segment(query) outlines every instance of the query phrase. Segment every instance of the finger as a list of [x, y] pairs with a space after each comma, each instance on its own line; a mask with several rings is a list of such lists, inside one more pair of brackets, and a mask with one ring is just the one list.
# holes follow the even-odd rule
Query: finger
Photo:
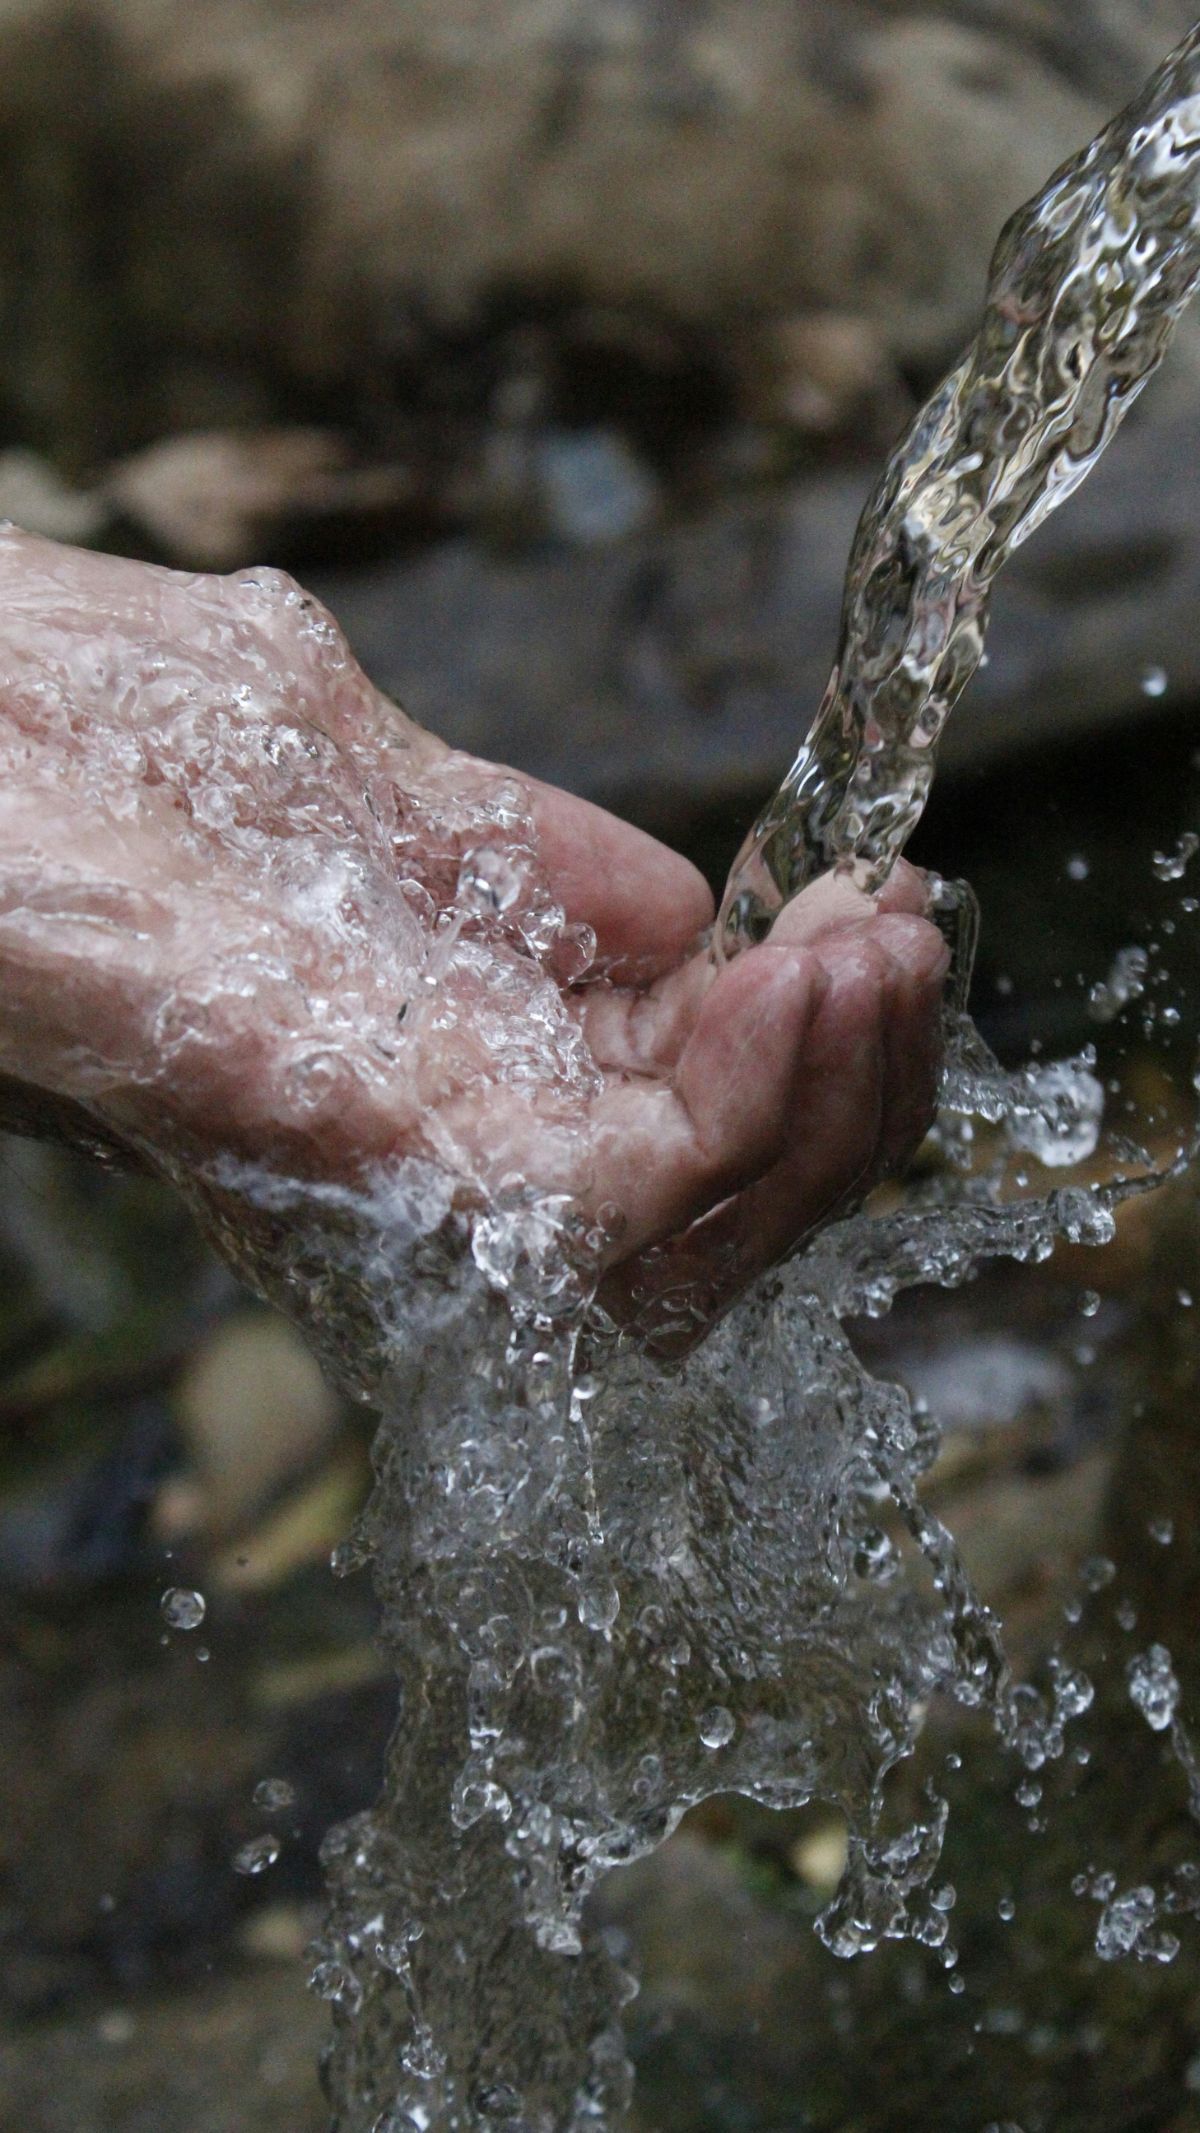
[[[718, 973], [705, 949], [645, 988], [610, 986], [593, 988], [580, 1001], [580, 1023], [594, 1059], [604, 1067], [637, 1073], [670, 1071], [677, 1062], [705, 994]], [[815, 946], [834, 933], [876, 921], [882, 916], [923, 913], [929, 903], [925, 876], [902, 860], [876, 900], [863, 895], [846, 876], [827, 875], [811, 885], [782, 912], [770, 936], [771, 945]]]
[[692, 1335], [726, 1308], [754, 1274], [780, 1256], [795, 1237], [809, 1229], [866, 1174], [877, 1146], [882, 1113], [884, 1060], [879, 1003], [888, 968], [886, 958], [864, 929], [859, 940], [840, 943], [838, 955], [825, 962], [828, 986], [808, 1035], [801, 1076], [790, 1108], [786, 1144], [770, 1171], [697, 1221], [687, 1233], [624, 1269], [627, 1301], [644, 1335], [660, 1345], [666, 1334], [687, 1327]]
[[859, 924], [878, 913], [924, 913], [928, 905], [928, 890], [923, 874], [901, 859], [876, 897], [858, 888], [848, 873], [831, 872], [819, 877], [781, 910], [772, 930], [771, 939], [812, 944], [828, 933]]
[[610, 1089], [594, 1106], [593, 1196], [618, 1205], [626, 1218], [621, 1247], [628, 1252], [681, 1228], [706, 1209], [768, 1171], [781, 1156], [809, 1037], [828, 982], [821, 963], [807, 952], [763, 947], [740, 959], [719, 975], [705, 996], [671, 1083], [627, 1080]]
[[885, 1176], [908, 1160], [932, 1125], [936, 1111], [943, 1034], [941, 997], [950, 962], [950, 950], [941, 933], [929, 922], [916, 916], [896, 914], [883, 919], [880, 930], [897, 972], [884, 1022], [885, 1086], [878, 1176]]
[[554, 894], [571, 922], [586, 922], [597, 934], [597, 954], [627, 966], [629, 977], [643, 984], [679, 963], [713, 919], [713, 898], [698, 870], [664, 844], [593, 804], [532, 779], [525, 779], [542, 859]]
[[622, 1317], [634, 1317], [655, 1346], [678, 1350], [691, 1344], [756, 1275], [785, 1255], [804, 1235], [907, 1155], [922, 1136], [933, 1112], [940, 1032], [938, 1003], [948, 957], [935, 928], [908, 915], [885, 916], [860, 938], [830, 948], [831, 983], [812, 1030], [786, 1148], [772, 1171], [693, 1225], [684, 1235], [627, 1263], [610, 1282], [606, 1302]]
[[909, 913], [919, 916], [927, 915], [930, 904], [930, 894], [927, 876], [923, 871], [902, 858], [898, 860], [891, 874], [876, 897], [876, 909], [882, 913]]

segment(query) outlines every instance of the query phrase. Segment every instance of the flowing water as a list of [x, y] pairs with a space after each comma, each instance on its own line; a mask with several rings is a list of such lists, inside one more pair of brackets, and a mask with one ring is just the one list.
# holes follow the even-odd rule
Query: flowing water
[[[851, 1827], [848, 1870], [818, 1929], [838, 1955], [912, 1936], [952, 1973], [955, 1953], [931, 1890], [947, 1809], [933, 1793], [915, 1824], [889, 1826], [884, 1777], [909, 1750], [935, 1690], [990, 1712], [1004, 1747], [1029, 1771], [1058, 1756], [1092, 1688], [1062, 1665], [1043, 1694], [1012, 1681], [997, 1627], [918, 1487], [938, 1444], [934, 1420], [860, 1366], [842, 1325], [916, 1283], [957, 1283], [996, 1253], [1040, 1260], [1060, 1237], [1102, 1245], [1120, 1199], [1153, 1179], [1148, 1156], [1104, 1132], [1101, 1091], [1087, 1059], [1003, 1075], [964, 1022], [970, 911], [948, 892], [945, 915], [962, 942], [945, 1098], [928, 1172], [885, 1212], [842, 1220], [746, 1297], [685, 1363], [659, 1368], [608, 1322], [593, 1298], [600, 1246], [568, 1199], [510, 1186], [472, 1213], [436, 1153], [383, 1165], [361, 1188], [304, 1183], [232, 1158], [204, 1183], [205, 1212], [231, 1257], [314, 1330], [335, 1370], [380, 1412], [374, 1495], [336, 1567], [372, 1567], [401, 1700], [380, 1803], [327, 1838], [330, 1908], [313, 1975], [334, 2016], [325, 2080], [338, 2133], [553, 2133], [622, 2123], [631, 2088], [620, 2014], [635, 1987], [585, 1907], [598, 1876], [658, 1844], [695, 1800], [731, 1789], [779, 1807], [818, 1797], [838, 1803]], [[760, 937], [781, 903], [820, 869], [848, 866], [868, 888], [881, 882], [923, 804], [942, 720], [980, 659], [989, 586], [1006, 555], [1083, 478], [1163, 351], [1200, 266], [1200, 34], [1001, 237], [980, 335], [894, 454], [854, 543], [838, 662], [816, 726], [733, 873], [716, 944], [725, 955]], [[474, 799], [444, 793], [437, 827], [450, 893], [337, 907], [346, 932], [396, 924], [395, 996], [415, 1003], [398, 1038], [475, 1018], [495, 1081], [527, 1079], [533, 1051], [569, 1109], [586, 1103], [595, 1073], [556, 975], [569, 931], [537, 887], [536, 845], [515, 789]], [[1151, 1653], [1135, 1688], [1150, 1725], [1172, 1724], [1169, 1657]], [[1153, 1920], [1142, 1905], [1105, 1919], [1105, 1955], [1150, 1944]], [[1104, 1149], [1108, 1182], [1082, 1184], [1072, 1166]], [[330, 1059], [301, 1060], [319, 1101]], [[1124, 1011], [1110, 982], [1102, 1014]]]
[[829, 867], [846, 868], [866, 888], [883, 882], [926, 802], [943, 723], [983, 656], [990, 588], [1005, 560], [1084, 479], [1163, 356], [1200, 275], [1200, 30], [1195, 30], [1125, 110], [1005, 226], [991, 264], [984, 315], [977, 335], [895, 449], [860, 521], [848, 568], [837, 660], [815, 721], [787, 778], [752, 830], [727, 886], [718, 938], [725, 952], [764, 936], [782, 903]]

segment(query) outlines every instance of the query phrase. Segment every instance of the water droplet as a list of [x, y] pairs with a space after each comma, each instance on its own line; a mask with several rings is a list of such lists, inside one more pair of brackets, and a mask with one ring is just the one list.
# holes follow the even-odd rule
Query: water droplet
[[231, 1863], [234, 1871], [243, 1876], [252, 1877], [260, 1875], [276, 1863], [280, 1855], [281, 1847], [278, 1838], [271, 1833], [254, 1838], [242, 1845], [234, 1855]]
[[1093, 1556], [1086, 1559], [1081, 1566], [1080, 1573], [1081, 1581], [1088, 1593], [1097, 1594], [1112, 1582], [1116, 1574], [1116, 1566], [1112, 1560], [1101, 1556]]
[[418, 2080], [429, 2081], [436, 2079], [445, 2069], [446, 2057], [436, 2044], [432, 2032], [426, 2027], [420, 2026], [400, 2051], [400, 2062], [403, 2070]]
[[711, 1707], [703, 1713], [698, 1726], [699, 1737], [704, 1746], [711, 1750], [719, 1750], [732, 1740], [736, 1729], [734, 1717], [727, 1708], [719, 1705]]
[[581, 1587], [578, 1597], [577, 1610], [581, 1626], [603, 1635], [611, 1631], [620, 1611], [620, 1595], [612, 1580], [600, 1578]]
[[345, 1963], [332, 1957], [317, 1963], [309, 1978], [309, 1987], [320, 1999], [343, 2007], [356, 2014], [362, 2003], [362, 1988], [358, 1979]]
[[1172, 882], [1182, 878], [1190, 861], [1200, 847], [1200, 834], [1188, 831], [1180, 836], [1174, 850], [1169, 853], [1155, 852], [1151, 860], [1152, 871], [1157, 879], [1164, 882]]
[[199, 1591], [185, 1588], [171, 1587], [162, 1594], [160, 1602], [161, 1613], [170, 1627], [182, 1631], [195, 1631], [204, 1620], [206, 1613], [206, 1600]]
[[1125, 1006], [1141, 997], [1145, 991], [1149, 964], [1149, 952], [1141, 945], [1131, 945], [1117, 951], [1104, 982], [1092, 985], [1087, 998], [1087, 1012], [1092, 1021], [1103, 1024], [1113, 1021]]
[[521, 2101], [516, 2090], [506, 2082], [479, 2083], [471, 2093], [471, 2105], [481, 2117], [504, 2123], [512, 2121], [520, 2115]]
[[1180, 1699], [1180, 1685], [1174, 1673], [1170, 1652], [1165, 1646], [1156, 1643], [1150, 1646], [1147, 1652], [1135, 1655], [1127, 1665], [1128, 1690], [1131, 1699], [1154, 1731], [1164, 1731], [1172, 1724]]
[[282, 1812], [295, 1806], [296, 1796], [294, 1788], [287, 1780], [280, 1778], [265, 1778], [256, 1785], [252, 1797], [254, 1806], [264, 1812], [273, 1814]]
[[457, 885], [457, 897], [460, 902], [476, 909], [499, 914], [508, 910], [517, 902], [524, 884], [524, 872], [501, 852], [493, 849], [481, 848], [467, 854], [460, 868]]
[[1174, 1934], [1154, 1931], [1158, 1913], [1155, 1892], [1149, 1885], [1142, 1885], [1106, 1902], [1096, 1929], [1095, 1948], [1100, 1959], [1110, 1962], [1131, 1956], [1138, 1960], [1171, 1963], [1178, 1952], [1180, 1943]]

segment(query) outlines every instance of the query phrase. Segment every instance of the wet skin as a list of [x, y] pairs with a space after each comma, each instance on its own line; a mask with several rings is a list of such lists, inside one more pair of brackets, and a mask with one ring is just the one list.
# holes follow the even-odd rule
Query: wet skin
[[[278, 573], [199, 578], [69, 549], [10, 530], [0, 532], [0, 1071], [25, 1090], [84, 1107], [105, 1135], [200, 1165], [221, 1148], [303, 1174], [349, 1180], [404, 1153], [434, 1154], [478, 1193], [518, 1177], [606, 1212], [610, 1295], [628, 1309], [683, 1295], [697, 1325], [822, 1220], [904, 1160], [928, 1127], [934, 1098], [945, 946], [926, 917], [922, 877], [903, 864], [876, 902], [837, 879], [814, 884], [782, 914], [769, 941], [716, 971], [701, 938], [714, 913], [703, 878], [667, 847], [581, 799], [453, 752], [409, 721], [363, 677], [329, 618]], [[569, 920], [594, 930], [597, 954], [584, 982], [563, 974], [560, 1012], [580, 1028], [594, 1064], [585, 1096], [535, 1066], [516, 1084], [493, 1071], [463, 1017], [414, 1016], [384, 1071], [378, 1030], [394, 1025], [395, 967], [371, 941], [372, 895], [386, 899], [400, 865], [445, 905], [446, 837], [422, 847], [420, 824], [515, 784], [531, 822], [535, 864]], [[319, 849], [344, 855], [358, 923], [344, 939], [319, 922], [295, 883], [294, 856]], [[290, 1061], [310, 1016], [329, 1084], [298, 1092]], [[315, 758], [279, 768], [270, 736]], [[216, 968], [245, 974], [237, 986], [211, 984]]]

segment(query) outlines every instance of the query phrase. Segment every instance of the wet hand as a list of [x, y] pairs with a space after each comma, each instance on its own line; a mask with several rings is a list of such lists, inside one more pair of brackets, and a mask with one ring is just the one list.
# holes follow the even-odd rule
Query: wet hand
[[[902, 1160], [926, 1127], [933, 1103], [944, 946], [924, 917], [921, 879], [903, 868], [876, 906], [842, 883], [818, 883], [783, 914], [770, 940], [717, 973], [700, 938], [713, 913], [705, 883], [678, 855], [588, 803], [447, 750], [372, 689], [324, 611], [276, 572], [197, 578], [58, 547], [9, 530], [0, 534], [0, 1071], [54, 1101], [72, 1102], [145, 1157], [202, 1167], [220, 1150], [301, 1175], [354, 1180], [373, 1165], [418, 1152], [448, 1165], [474, 1197], [518, 1183], [571, 1196], [607, 1227], [612, 1302], [654, 1325], [699, 1325], [830, 1212]], [[463, 907], [479, 852], [515, 882], [510, 910]]]

